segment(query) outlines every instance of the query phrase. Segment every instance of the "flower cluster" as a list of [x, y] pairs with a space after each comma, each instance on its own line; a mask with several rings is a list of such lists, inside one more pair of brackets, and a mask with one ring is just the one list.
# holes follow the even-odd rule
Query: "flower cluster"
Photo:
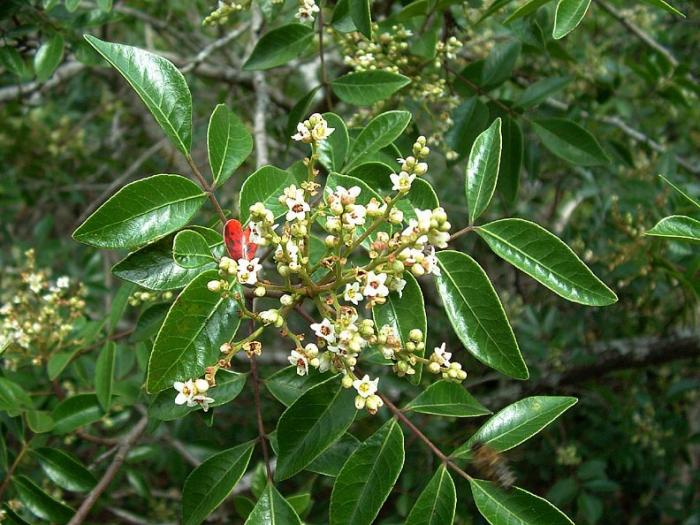
[[4, 268], [2, 303], [0, 307], [0, 351], [5, 359], [5, 367], [16, 368], [24, 364], [24, 360], [28, 358], [33, 365], [39, 365], [45, 360], [49, 353], [67, 343], [68, 335], [73, 331], [77, 321], [83, 317], [86, 304], [84, 298], [86, 291], [83, 286], [73, 283], [69, 277], [63, 275], [52, 282], [48, 271], [37, 269], [34, 251], [30, 250], [24, 253], [23, 264], [20, 268]]
[[191, 379], [184, 382], [175, 382], [173, 386], [178, 393], [175, 399], [176, 405], [182, 405], [186, 404], [188, 407], [199, 406], [206, 412], [209, 408], [209, 404], [214, 402], [213, 398], [207, 396], [210, 385], [208, 380], [200, 378], [195, 380]]
[[217, 8], [206, 17], [203, 21], [203, 25], [211, 25], [224, 24], [229, 21], [229, 17], [242, 11], [250, 8], [251, 4], [251, 0], [219, 0]]
[[314, 14], [319, 12], [319, 7], [314, 0], [299, 0], [299, 6], [297, 12], [294, 16], [301, 22], [305, 22], [309, 21], [313, 22], [314, 18]]
[[[452, 363], [443, 343], [430, 357], [425, 356], [425, 335], [419, 326], [401, 333], [394, 324], [376, 325], [371, 314], [374, 308], [386, 303], [392, 293], [401, 298], [408, 283], [406, 271], [417, 277], [429, 274], [440, 275], [435, 249], [447, 247], [450, 226], [443, 208], [419, 209], [396, 205], [410, 193], [414, 179], [428, 173], [427, 158], [430, 152], [425, 136], [418, 137], [409, 156], [399, 159], [400, 171], [390, 175], [394, 193], [381, 198], [365, 195], [360, 185], [329, 185], [320, 199], [315, 165], [317, 146], [333, 132], [322, 117], [316, 114], [299, 124], [294, 139], [310, 145], [312, 154], [304, 161], [308, 176], [282, 189], [275, 212], [260, 201], [249, 207], [249, 222], [240, 239], [266, 248], [276, 269], [277, 281], [262, 277], [264, 255], [253, 259], [224, 257], [219, 260], [219, 279], [208, 282], [208, 290], [238, 302], [241, 316], [254, 320], [258, 327], [247, 338], [222, 344], [220, 360], [208, 368], [206, 379], [214, 377], [217, 367], [230, 367], [232, 357], [242, 350], [250, 356], [259, 355], [263, 347], [258, 338], [266, 328], [275, 328], [294, 343], [287, 358], [301, 377], [314, 370], [343, 375], [342, 385], [357, 390], [356, 407], [374, 414], [384, 403], [377, 392], [379, 380], [357, 371], [358, 361], [369, 352], [386, 362], [398, 377], [415, 375], [422, 366], [448, 380], [461, 381], [467, 376], [458, 363]], [[321, 318], [318, 322], [309, 320], [310, 334], [294, 333], [285, 320], [291, 311], [300, 309], [305, 298], [313, 301]], [[251, 307], [250, 299], [264, 296], [279, 298], [279, 306], [257, 311]], [[323, 253], [312, 256], [310, 249], [315, 229], [325, 229]], [[189, 383], [177, 383], [179, 402], [197, 401]], [[355, 256], [361, 248], [367, 251], [369, 260]], [[365, 319], [360, 316], [362, 309], [370, 313]]]

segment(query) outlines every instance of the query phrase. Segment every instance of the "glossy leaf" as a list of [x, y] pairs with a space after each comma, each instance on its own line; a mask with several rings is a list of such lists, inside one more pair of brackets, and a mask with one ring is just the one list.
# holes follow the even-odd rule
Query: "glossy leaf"
[[449, 147], [458, 154], [458, 160], [468, 155], [477, 136], [487, 127], [489, 115], [486, 105], [480, 101], [478, 96], [474, 96], [464, 101], [456, 108], [452, 111], [452, 117], [453, 125], [445, 135], [445, 140]]
[[662, 9], [668, 12], [685, 18], [685, 14], [680, 11], [676, 8], [664, 0], [641, 0], [644, 2], [655, 7]]
[[103, 412], [96, 395], [92, 394], [79, 394], [67, 398], [60, 402], [52, 411], [51, 416], [55, 423], [54, 432], [58, 434], [63, 434], [71, 432], [78, 428], [88, 425], [102, 418]]
[[372, 39], [372, 24], [370, 8], [370, 0], [348, 0], [349, 4], [349, 13], [353, 23], [357, 30], [370, 40]]
[[607, 164], [609, 159], [593, 135], [576, 123], [568, 119], [554, 118], [538, 119], [532, 121], [534, 130], [545, 146], [549, 150], [555, 155], [575, 165], [590, 166], [595, 166]]
[[49, 496], [29, 478], [25, 476], [17, 476], [12, 479], [13, 485], [26, 509], [36, 516], [52, 523], [61, 525], [66, 523], [70, 520], [74, 513], [73, 509]]
[[288, 478], [301, 471], [343, 435], [354, 419], [356, 412], [353, 401], [354, 396], [353, 391], [341, 387], [338, 377], [333, 377], [311, 388], [298, 398], [283, 414], [279, 420], [277, 430], [277, 436], [279, 443], [279, 454], [275, 479], [280, 481]]
[[64, 489], [69, 491], [86, 492], [92, 489], [96, 485], [97, 481], [93, 474], [88, 470], [76, 459], [72, 456], [58, 449], [45, 447], [31, 450], [31, 455], [37, 459], [43, 470], [49, 479]]
[[279, 492], [270, 481], [264, 490], [255, 506], [246, 520], [245, 525], [301, 525], [301, 521], [292, 506]]
[[90, 35], [85, 35], [85, 39], [116, 69], [120, 72], [143, 101], [166, 134], [184, 155], [189, 155], [192, 139], [192, 101], [189, 89], [183, 76], [172, 63], [161, 57], [135, 47], [102, 41]]
[[553, 39], [561, 39], [575, 29], [579, 25], [586, 13], [592, 0], [559, 0], [556, 10], [553, 33]]
[[470, 485], [475, 503], [480, 512], [491, 525], [573, 525], [572, 521], [564, 514], [550, 503], [542, 498], [517, 487], [505, 492], [492, 482], [475, 479], [470, 479]]
[[522, 165], [524, 149], [524, 141], [522, 131], [518, 122], [514, 119], [506, 115], [502, 117], [502, 125], [501, 129], [502, 139], [502, 146], [501, 161], [497, 185], [498, 190], [506, 202], [510, 204], [515, 202], [517, 197], [520, 181], [520, 173]]
[[311, 41], [314, 33], [312, 27], [296, 23], [292, 23], [272, 30], [263, 35], [257, 43], [251, 54], [243, 66], [243, 70], [264, 70], [280, 66], [299, 56], [306, 48]]
[[431, 479], [417, 499], [406, 520], [406, 525], [451, 525], [454, 521], [457, 500], [454, 482], [447, 468], [442, 464]]
[[487, 208], [491, 200], [497, 184], [502, 145], [501, 134], [501, 119], [497, 118], [490, 127], [478, 136], [472, 146], [466, 171], [466, 195], [469, 211], [469, 219], [472, 224]]
[[196, 184], [179, 175], [161, 174], [127, 184], [97, 209], [73, 234], [74, 239], [96, 247], [117, 249], [122, 248], [130, 249], [146, 244], [164, 236], [180, 228], [188, 223], [204, 202], [206, 195]]
[[7, 412], [10, 417], [14, 417], [20, 414], [25, 410], [33, 408], [33, 404], [27, 392], [19, 385], [13, 381], [0, 376], [0, 411]]
[[319, 156], [319, 162], [329, 171], [339, 171], [345, 162], [346, 157], [349, 147], [349, 136], [347, 128], [343, 119], [334, 113], [323, 113], [324, 118], [327, 122], [329, 127], [334, 128], [334, 132], [326, 140], [321, 142], [318, 148]]
[[700, 201], [694, 198], [685, 191], [676, 185], [667, 178], [662, 175], [658, 176], [677, 193], [682, 196], [685, 201], [698, 208], [700, 208]]
[[514, 11], [505, 21], [506, 24], [523, 17], [528, 15], [534, 12], [542, 6], [552, 1], [553, 0], [527, 0]]
[[311, 370], [304, 376], [298, 376], [296, 366], [290, 366], [278, 371], [264, 381], [267, 389], [276, 399], [286, 406], [290, 406], [303, 394], [311, 388], [319, 384], [328, 380], [328, 376]]
[[158, 303], [145, 308], [139, 317], [134, 331], [129, 338], [129, 342], [140, 342], [148, 340], [155, 336], [160, 328], [170, 306], [168, 303]]
[[[424, 336], [424, 342], [427, 338], [427, 320], [422, 291], [417, 281], [409, 272], [405, 272], [404, 277], [406, 284], [400, 297], [397, 292], [391, 292], [387, 298], [384, 304], [375, 306], [372, 310], [374, 321], [378, 329], [385, 325], [392, 326], [398, 335], [403, 348], [410, 341], [409, 334], [412, 329], [420, 329]], [[415, 367], [416, 373], [410, 378], [412, 383], [416, 384], [420, 383], [422, 365], [417, 363]], [[416, 356], [423, 357], [424, 351], [415, 351]]]
[[670, 238], [675, 240], [690, 241], [700, 241], [700, 221], [687, 216], [673, 215], [662, 219], [651, 229], [644, 233], [645, 235], [652, 236]]
[[477, 443], [487, 445], [496, 452], [504, 452], [519, 445], [539, 432], [577, 402], [577, 398], [560, 396], [534, 396], [522, 399], [506, 407], [487, 420], [469, 439], [466, 443], [453, 452], [452, 457], [459, 458], [470, 458], [472, 446]]
[[369, 106], [387, 98], [411, 82], [409, 78], [403, 75], [382, 70], [373, 70], [350, 73], [331, 81], [332, 90], [340, 100], [349, 104], [360, 106]]
[[237, 303], [232, 299], [223, 299], [220, 294], [211, 292], [207, 288], [208, 281], [220, 278], [217, 271], [211, 270], [199, 275], [182, 291], [171, 307], [157, 337], [149, 360], [146, 385], [148, 391], [152, 393], [171, 388], [174, 382], [202, 376], [206, 366], [217, 361], [220, 345], [232, 338], [240, 323]]
[[453, 329], [467, 350], [485, 364], [505, 374], [518, 379], [527, 379], [529, 374], [526, 366], [500, 300], [484, 270], [468, 255], [454, 251], [446, 250], [437, 254], [441, 275], [437, 277], [437, 287]]
[[615, 293], [596, 277], [568, 246], [557, 237], [535, 223], [515, 218], [500, 220], [478, 227], [476, 231], [489, 245], [494, 252], [505, 260], [532, 277], [562, 297], [573, 302], [594, 306], [606, 306], [618, 301]]
[[400, 427], [395, 419], [390, 419], [362, 444], [358, 448], [348, 459], [336, 479], [331, 496], [330, 505], [330, 525], [352, 524], [357, 525], [369, 525], [373, 522], [394, 486], [403, 467], [405, 457], [404, 450], [404, 438]]
[[563, 89], [572, 82], [572, 77], [566, 76], [561, 77], [556, 77], [546, 78], [529, 85], [522, 93], [516, 102], [516, 106], [526, 109], [533, 107], [546, 100], [547, 98]]
[[54, 429], [54, 422], [49, 412], [41, 410], [29, 410], [25, 412], [27, 424], [32, 431], [37, 434], [49, 432]]
[[331, 477], [336, 477], [342, 468], [348, 458], [360, 445], [360, 441], [351, 434], [346, 433], [327, 449], [309, 465], [306, 470]]
[[275, 217], [279, 217], [287, 211], [287, 206], [279, 202], [278, 198], [286, 187], [296, 183], [296, 181], [290, 172], [272, 166], [263, 166], [247, 178], [241, 189], [240, 196], [240, 219], [243, 224], [247, 221], [250, 213], [249, 209], [254, 203], [261, 202], [273, 213]]
[[[216, 268], [216, 264], [212, 262], [198, 268], [186, 269], [176, 264], [173, 257], [173, 250], [174, 236], [170, 236], [132, 253], [113, 267], [112, 271], [115, 276], [134, 283], [151, 290], [165, 291], [184, 287], [203, 271]], [[191, 229], [203, 235], [207, 241], [210, 249], [215, 255], [219, 256], [223, 254], [223, 238], [220, 232], [216, 232], [207, 228], [191, 226]]]
[[480, 403], [460, 384], [450, 381], [442, 380], [432, 384], [411, 401], [405, 408], [412, 411], [429, 414], [456, 417], [475, 417], [492, 413]]
[[201, 234], [191, 230], [182, 230], [176, 234], [173, 243], [173, 257], [177, 265], [187, 269], [197, 268], [214, 261], [207, 241]]
[[401, 135], [408, 125], [411, 119], [411, 114], [406, 111], [390, 111], [380, 114], [372, 119], [356, 138], [348, 155], [348, 160], [346, 163], [346, 171], [359, 164], [367, 156], [378, 151], [391, 144]]
[[241, 120], [223, 104], [218, 104], [214, 110], [210, 118], [207, 134], [207, 139], [209, 162], [215, 184], [222, 185], [246, 159], [252, 151], [253, 141], [251, 134]]
[[61, 62], [64, 50], [64, 39], [60, 34], [56, 33], [39, 47], [34, 58], [34, 67], [38, 82], [45, 82], [53, 73]]
[[95, 374], [95, 388], [97, 398], [103, 410], [108, 411], [111, 404], [114, 377], [114, 373], [116, 350], [116, 344], [112, 341], [108, 341], [102, 349], [96, 361]]
[[182, 494], [182, 525], [199, 525], [226, 499], [245, 472], [251, 457], [255, 442], [249, 442], [223, 451], [213, 455], [192, 471], [185, 481]]
[[[208, 405], [214, 407], [225, 405], [237, 397], [243, 389], [247, 378], [247, 374], [220, 369], [216, 376], [216, 386], [211, 388], [208, 393], [215, 400]], [[177, 393], [174, 389], [166, 389], [157, 394], [148, 409], [149, 416], [153, 418], [166, 421], [179, 419], [196, 410], [201, 410], [199, 406], [189, 407], [186, 405], [177, 405], [173, 402]]]

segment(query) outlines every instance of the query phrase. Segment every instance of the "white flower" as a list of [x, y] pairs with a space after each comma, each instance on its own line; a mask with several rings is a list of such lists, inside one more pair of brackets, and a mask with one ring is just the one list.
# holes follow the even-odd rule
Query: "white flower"
[[197, 392], [194, 382], [190, 379], [185, 382], [176, 381], [173, 385], [174, 389], [178, 391], [178, 393], [175, 399], [175, 404], [180, 405], [187, 404], [187, 406], [194, 406], [195, 403], [193, 399]]
[[415, 242], [419, 244], [423, 244], [427, 242], [427, 235], [421, 233], [419, 225], [418, 220], [414, 219], [410, 219], [407, 226], [402, 233], [402, 237], [411, 239], [410, 238], [414, 236], [417, 237]]
[[396, 277], [394, 277], [389, 284], [389, 289], [398, 293], [399, 297], [401, 297], [404, 289], [407, 283], [406, 280]]
[[312, 138], [317, 142], [324, 140], [330, 136], [334, 132], [335, 128], [331, 128], [327, 127], [327, 123], [320, 114], [315, 114], [310, 117], [310, 123], [315, 121], [314, 126], [311, 131]]
[[249, 261], [244, 258], [238, 259], [237, 276], [240, 284], [254, 285], [258, 282], [257, 274], [262, 268], [262, 264], [259, 264], [259, 258], [254, 258]]
[[195, 380], [194, 384], [198, 394], [207, 392], [209, 388], [209, 383], [206, 379], [200, 378]]
[[297, 19], [303, 22], [306, 21], [314, 21], [314, 13], [319, 12], [319, 7], [315, 4], [314, 0], [300, 0], [298, 10], [295, 16]]
[[287, 205], [288, 211], [285, 218], [288, 222], [296, 219], [303, 220], [307, 212], [310, 211], [310, 206], [304, 199], [304, 194], [302, 189], [298, 189], [298, 191], [294, 185], [284, 191], [287, 195], [287, 190], [294, 189], [289, 193], [294, 193], [294, 197], [287, 196], [285, 204]]
[[302, 123], [297, 123], [297, 133], [290, 138], [296, 141], [300, 141], [306, 143], [311, 143], [311, 134], [309, 129]]
[[70, 278], [66, 276], [62, 276], [57, 279], [56, 283], [56, 287], [60, 289], [64, 289], [69, 287], [70, 283]]
[[417, 176], [414, 174], [410, 174], [402, 170], [398, 175], [394, 173], [390, 175], [391, 182], [393, 183], [392, 189], [396, 191], [405, 192], [409, 191], [413, 182]]
[[193, 401], [201, 406], [204, 412], [207, 412], [209, 408], [209, 404], [214, 402], [214, 399], [205, 395], [201, 394], [203, 395], [197, 395], [193, 397]]
[[435, 253], [435, 249], [431, 245], [430, 251], [425, 257], [421, 264], [425, 269], [426, 273], [431, 273], [435, 275], [439, 276], [441, 273]]
[[342, 225], [340, 217], [332, 216], [328, 216], [326, 219], [326, 229], [330, 232], [337, 232], [341, 230]]
[[309, 365], [307, 357], [303, 354], [295, 350], [293, 350], [288, 358], [289, 362], [297, 367], [297, 373], [299, 376], [303, 376], [307, 374]]
[[363, 379], [355, 379], [353, 382], [353, 386], [357, 391], [359, 396], [366, 399], [377, 392], [379, 377], [371, 381], [368, 375], [364, 375]]
[[359, 226], [365, 224], [366, 210], [364, 206], [358, 205], [352, 205], [351, 210], [345, 213], [344, 218], [345, 222], [349, 225], [355, 226]]
[[355, 282], [351, 284], [346, 284], [344, 295], [345, 300], [352, 303], [356, 305], [363, 300], [363, 296], [360, 292], [360, 282]]
[[340, 200], [345, 203], [353, 202], [361, 193], [361, 188], [358, 186], [353, 186], [347, 189], [342, 186], [337, 186], [335, 191], [333, 195]]
[[366, 274], [366, 285], [362, 294], [366, 297], [375, 297], [373, 296], [385, 297], [389, 295], [389, 290], [385, 284], [387, 278], [387, 274], [383, 273], [376, 274], [375, 272], [371, 271]]
[[335, 328], [328, 318], [324, 318], [321, 323], [315, 323], [310, 325], [310, 327], [315, 333], [318, 337], [330, 343], [334, 343], [336, 338], [335, 337]]
[[441, 346], [434, 349], [434, 354], [438, 357], [438, 361], [441, 365], [446, 366], [450, 366], [450, 361], [452, 354], [446, 351], [446, 344], [444, 341]]
[[263, 223], [251, 221], [249, 225], [250, 229], [249, 241], [254, 244], [263, 245], [266, 243], [266, 239], [263, 236]]
[[333, 352], [326, 351], [328, 352], [324, 352], [320, 355], [319, 362], [319, 372], [323, 373], [329, 370], [331, 366], [333, 357]]
[[417, 219], [416, 224], [418, 230], [422, 233], [427, 233], [431, 230], [432, 210], [429, 209], [423, 210], [416, 209], [415, 211]]
[[273, 324], [277, 321], [279, 317], [279, 312], [275, 309], [271, 309], [260, 312], [259, 316], [264, 325], [268, 325]]
[[450, 236], [449, 232], [436, 231], [432, 231], [428, 236], [428, 241], [439, 248], [447, 248], [449, 240], [450, 240]]

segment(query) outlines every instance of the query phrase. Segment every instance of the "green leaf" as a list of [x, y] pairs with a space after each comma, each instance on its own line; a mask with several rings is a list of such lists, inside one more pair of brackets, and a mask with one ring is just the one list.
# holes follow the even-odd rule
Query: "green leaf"
[[516, 218], [501, 219], [479, 227], [475, 230], [489, 245], [496, 254], [562, 297], [570, 301], [591, 306], [606, 306], [618, 301], [615, 293], [596, 277], [568, 246], [557, 237], [535, 223]]
[[603, 504], [601, 499], [582, 490], [577, 499], [577, 508], [583, 517], [586, 523], [592, 525], [596, 524], [599, 521], [603, 514]]
[[700, 208], [700, 202], [691, 196], [681, 188], [674, 184], [667, 178], [662, 175], [658, 175], [662, 180], [680, 195], [689, 203], [695, 207]]
[[127, 184], [97, 209], [73, 234], [73, 238], [88, 245], [103, 248], [122, 248], [131, 249], [148, 243], [164, 236], [186, 225], [198, 210], [206, 198], [206, 194], [194, 183], [179, 175], [161, 174]]
[[129, 338], [129, 342], [140, 342], [148, 340], [155, 336], [160, 328], [170, 306], [168, 303], [157, 303], [146, 308], [141, 314], [138, 320], [134, 331]]
[[[375, 306], [372, 310], [374, 321], [378, 329], [385, 325], [392, 326], [398, 335], [403, 349], [410, 340], [409, 334], [412, 329], [418, 329], [422, 331], [424, 338], [424, 343], [427, 339], [427, 320], [421, 288], [415, 278], [408, 272], [403, 272], [406, 283], [401, 296], [396, 292], [392, 292], [387, 296], [384, 304]], [[414, 366], [416, 373], [410, 378], [412, 383], [416, 384], [420, 383], [422, 364], [418, 363]], [[415, 355], [422, 358], [425, 351], [415, 351]]]
[[372, 24], [370, 8], [370, 0], [349, 0], [349, 12], [353, 23], [359, 32], [363, 34], [367, 39], [372, 40]]
[[349, 136], [347, 128], [342, 118], [335, 114], [327, 112], [322, 115], [327, 122], [329, 127], [334, 128], [335, 131], [325, 140], [321, 142], [318, 148], [319, 156], [319, 162], [329, 171], [339, 171], [345, 162], [346, 157], [349, 146]]
[[30, 397], [20, 385], [4, 377], [0, 377], [0, 411], [7, 412], [10, 417], [14, 417], [20, 414], [25, 410], [34, 408]]
[[287, 63], [301, 54], [312, 40], [314, 32], [311, 27], [296, 23], [292, 23], [272, 30], [263, 35], [257, 43], [251, 54], [243, 66], [243, 70], [263, 70], [273, 68]]
[[129, 298], [136, 288], [132, 283], [123, 283], [119, 288], [111, 303], [111, 307], [107, 327], [110, 333], [114, 332], [115, 329], [122, 318], [127, 308]]
[[240, 323], [237, 304], [234, 300], [209, 291], [207, 285], [208, 281], [219, 279], [218, 271], [210, 270], [199, 275], [184, 289], [173, 303], [158, 334], [149, 360], [146, 385], [148, 392], [154, 393], [172, 387], [174, 382], [203, 376], [206, 366], [213, 364], [218, 360], [220, 345], [230, 340], [234, 335]]
[[429, 414], [456, 417], [475, 417], [492, 413], [480, 403], [460, 384], [450, 381], [442, 380], [432, 384], [411, 401], [405, 408], [417, 412]]
[[342, 436], [353, 421], [356, 414], [353, 391], [341, 387], [337, 375], [311, 388], [298, 398], [283, 414], [279, 420], [277, 430], [277, 436], [279, 443], [279, 454], [275, 479], [280, 481], [289, 478], [302, 470]]
[[359, 447], [348, 459], [336, 479], [331, 496], [330, 507], [330, 525], [350, 524], [357, 525], [370, 525], [375, 519], [397, 480], [404, 463], [404, 438], [400, 427], [395, 419], [391, 419], [364, 442]]
[[590, 166], [595, 166], [607, 164], [609, 159], [593, 135], [573, 121], [559, 118], [545, 118], [532, 121], [534, 130], [545, 146], [549, 150], [555, 155], [575, 165]]
[[63, 58], [64, 46], [64, 39], [60, 34], [56, 33], [47, 41], [43, 43], [36, 53], [34, 60], [34, 67], [38, 82], [45, 82], [51, 76], [58, 66]]
[[69, 433], [81, 427], [88, 425], [97, 421], [102, 417], [103, 413], [96, 395], [92, 394], [80, 394], [67, 398], [60, 402], [52, 411], [51, 416], [55, 422], [54, 433], [61, 434]]
[[[220, 369], [216, 376], [216, 386], [209, 389], [208, 395], [215, 400], [208, 405], [214, 407], [225, 405], [237, 397], [243, 389], [247, 378], [247, 374]], [[155, 419], [167, 421], [179, 419], [185, 416], [191, 412], [200, 409], [199, 406], [190, 407], [186, 405], [177, 405], [173, 402], [177, 393], [174, 389], [166, 389], [157, 394], [148, 409], [149, 416]]]
[[85, 35], [85, 39], [116, 69], [120, 72], [143, 101], [166, 134], [183, 154], [189, 156], [192, 139], [192, 101], [190, 92], [184, 77], [171, 62], [161, 57], [135, 47], [102, 41], [90, 35]]
[[301, 525], [301, 521], [291, 505], [270, 482], [266, 487], [255, 506], [246, 520], [245, 525]]
[[200, 267], [214, 261], [208, 242], [200, 233], [192, 230], [182, 230], [176, 234], [173, 244], [173, 257], [176, 263], [180, 266], [188, 269]]
[[349, 433], [345, 433], [341, 438], [334, 443], [308, 466], [306, 470], [331, 477], [336, 477], [342, 468], [347, 459], [360, 445], [360, 441]]
[[491, 525], [574, 525], [568, 517], [546, 500], [517, 487], [506, 492], [497, 487], [493, 482], [475, 479], [470, 479], [470, 485], [475, 503], [480, 512]]
[[497, 118], [490, 127], [478, 136], [472, 146], [466, 171], [466, 179], [465, 188], [469, 211], [470, 225], [486, 210], [495, 191], [498, 178], [502, 145], [501, 134], [501, 119]]
[[54, 422], [49, 412], [40, 410], [28, 410], [26, 413], [26, 420], [29, 427], [32, 431], [37, 434], [49, 432], [54, 428]]
[[239, 118], [223, 104], [218, 104], [214, 110], [210, 118], [207, 134], [207, 139], [209, 162], [215, 185], [222, 185], [246, 159], [253, 150], [253, 139], [247, 128]]
[[241, 222], [245, 223], [248, 219], [250, 212], [249, 207], [258, 202], [262, 202], [273, 213], [276, 218], [281, 216], [287, 211], [287, 207], [279, 202], [278, 198], [286, 187], [296, 183], [296, 181], [292, 174], [273, 166], [263, 166], [247, 178], [241, 188], [239, 210]]
[[374, 70], [350, 73], [336, 79], [331, 82], [333, 90], [340, 100], [349, 104], [360, 106], [369, 106], [387, 98], [411, 82], [409, 78], [403, 75], [382, 70]]
[[515, 105], [520, 108], [527, 109], [534, 107], [547, 99], [548, 97], [561, 90], [571, 83], [572, 77], [566, 76], [561, 77], [553, 77], [543, 79], [530, 85], [522, 92]]
[[357, 29], [351, 18], [350, 11], [349, 0], [338, 0], [333, 11], [331, 22], [332, 27], [341, 33], [347, 33], [357, 31]]
[[97, 358], [95, 370], [95, 386], [97, 398], [101, 406], [105, 412], [109, 410], [111, 403], [114, 375], [116, 344], [112, 341], [108, 341], [105, 345]]
[[479, 84], [482, 89], [491, 90], [505, 82], [510, 78], [516, 62], [521, 50], [521, 43], [515, 39], [498, 45], [494, 48], [486, 59], [484, 63]]
[[448, 250], [437, 253], [441, 275], [437, 277], [437, 287], [449, 319], [455, 332], [467, 350], [485, 364], [505, 374], [518, 379], [527, 379], [529, 374], [526, 366], [500, 300], [484, 270], [468, 255]]
[[457, 500], [455, 485], [446, 467], [442, 463], [416, 501], [406, 521], [406, 525], [451, 525], [454, 521]]
[[502, 146], [501, 161], [497, 185], [499, 192], [507, 203], [514, 203], [516, 199], [520, 182], [520, 173], [522, 164], [524, 149], [524, 143], [522, 131], [517, 121], [505, 114], [502, 118], [502, 125], [501, 129], [502, 139]]
[[265, 380], [265, 385], [269, 392], [279, 401], [286, 406], [290, 406], [304, 393], [311, 388], [319, 384], [328, 380], [328, 376], [311, 370], [304, 376], [298, 376], [296, 366], [289, 366], [277, 372]]
[[67, 11], [71, 13], [75, 11], [76, 11], [80, 4], [81, 0], [65, 0], [64, 4]]
[[529, 0], [517, 8], [504, 22], [506, 24], [523, 17], [528, 15], [534, 12], [542, 6], [552, 1], [553, 0]]
[[662, 219], [651, 229], [646, 232], [644, 235], [671, 238], [676, 240], [693, 241], [700, 241], [700, 221], [686, 216], [674, 215]]
[[686, 18], [685, 14], [680, 11], [676, 8], [664, 0], [641, 0], [644, 2], [655, 7], [657, 7], [667, 11], [667, 12]]
[[470, 458], [472, 446], [478, 443], [485, 445], [497, 452], [504, 452], [519, 445], [539, 432], [577, 402], [577, 398], [561, 396], [535, 396], [522, 399], [504, 408], [489, 419], [467, 441], [450, 455], [455, 458]]
[[402, 134], [408, 125], [411, 119], [411, 114], [406, 111], [389, 111], [381, 114], [372, 119], [357, 137], [352, 145], [346, 164], [346, 171], [357, 165], [362, 163], [363, 159], [369, 155], [376, 152], [389, 145]]
[[199, 525], [223, 502], [233, 489], [245, 472], [251, 457], [255, 442], [253, 441], [223, 451], [210, 457], [190, 473], [185, 482], [182, 494], [182, 525]]
[[[150, 290], [165, 291], [184, 287], [203, 271], [216, 268], [216, 264], [213, 262], [198, 268], [190, 269], [183, 268], [176, 264], [173, 257], [173, 249], [174, 237], [172, 235], [132, 253], [113, 267], [112, 271], [114, 275], [122, 279], [132, 282]], [[203, 235], [207, 240], [210, 249], [218, 256], [223, 254], [223, 235], [207, 228], [192, 226], [188, 229], [194, 230]]]
[[95, 485], [97, 481], [93, 474], [84, 467], [77, 459], [63, 451], [53, 448], [42, 447], [31, 451], [31, 455], [36, 458], [49, 479], [67, 491], [86, 492], [92, 489]]
[[445, 135], [445, 140], [448, 146], [458, 154], [458, 159], [465, 157], [471, 149], [476, 138], [486, 127], [488, 123], [489, 113], [486, 105], [480, 101], [478, 96], [473, 96], [465, 101], [452, 111], [452, 117], [453, 125]]
[[24, 476], [16, 476], [12, 481], [13, 485], [26, 509], [38, 517], [51, 522], [62, 525], [68, 522], [73, 515], [74, 511], [69, 507], [57, 501], [48, 495], [28, 477]]
[[586, 13], [592, 0], [559, 0], [556, 10], [553, 32], [553, 39], [560, 39], [567, 35], [579, 25]]

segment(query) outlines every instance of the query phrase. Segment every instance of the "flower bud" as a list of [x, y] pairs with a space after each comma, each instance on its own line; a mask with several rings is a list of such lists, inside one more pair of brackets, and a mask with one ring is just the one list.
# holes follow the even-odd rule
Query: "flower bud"
[[294, 300], [292, 296], [288, 294], [283, 294], [280, 299], [280, 303], [284, 306], [291, 306], [294, 302]]
[[345, 375], [341, 381], [342, 387], [347, 389], [352, 388], [353, 384], [353, 378], [349, 375]]
[[266, 294], [266, 288], [263, 286], [259, 286], [255, 288], [254, 293], [256, 297], [264, 297]]
[[429, 363], [428, 368], [429, 372], [436, 374], [440, 372], [440, 366], [436, 361], [435, 363], [434, 361]]
[[209, 382], [204, 379], [198, 378], [195, 382], [195, 386], [198, 392], [200, 393], [204, 393], [208, 391], [209, 387]]
[[220, 347], [220, 352], [223, 353], [229, 353], [232, 349], [232, 347], [230, 343], [223, 343]]
[[421, 330], [419, 329], [412, 329], [409, 333], [409, 339], [417, 343], [422, 341], [423, 339], [423, 334]]
[[208, 290], [215, 293], [220, 291], [222, 286], [221, 281], [217, 280], [213, 280], [208, 282], [207, 286]]

